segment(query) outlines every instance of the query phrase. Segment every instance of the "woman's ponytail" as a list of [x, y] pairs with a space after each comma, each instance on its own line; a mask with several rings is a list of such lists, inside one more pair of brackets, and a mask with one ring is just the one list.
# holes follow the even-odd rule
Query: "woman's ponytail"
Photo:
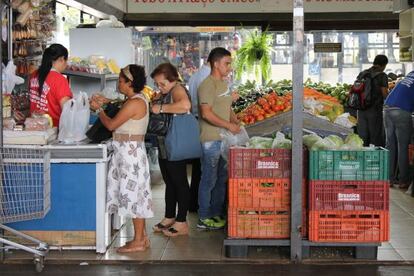
[[57, 60], [58, 58], [63, 57], [66, 61], [68, 57], [68, 50], [63, 46], [59, 44], [53, 44], [46, 48], [43, 54], [41, 64], [38, 70], [39, 90], [38, 92], [39, 96], [43, 93], [43, 86], [46, 79], [48, 75], [52, 68], [53, 62]]

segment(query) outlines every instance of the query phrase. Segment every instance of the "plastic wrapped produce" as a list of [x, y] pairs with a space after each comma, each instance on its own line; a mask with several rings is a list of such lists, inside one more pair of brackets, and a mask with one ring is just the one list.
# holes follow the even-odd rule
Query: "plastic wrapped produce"
[[9, 130], [13, 130], [16, 125], [16, 123], [14, 119], [12, 118], [6, 118], [4, 119], [3, 120], [3, 129]]
[[40, 117], [32, 117], [26, 118], [24, 125], [25, 125], [25, 130], [32, 131], [45, 131], [50, 127], [49, 120], [47, 117], [43, 116], [38, 116]]

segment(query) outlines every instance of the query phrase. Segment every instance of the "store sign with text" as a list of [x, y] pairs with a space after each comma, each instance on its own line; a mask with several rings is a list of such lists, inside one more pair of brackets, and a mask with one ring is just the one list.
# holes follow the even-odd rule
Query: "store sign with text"
[[[287, 13], [292, 12], [293, 6], [293, 0], [128, 0], [127, 5], [127, 9], [128, 13]], [[313, 13], [336, 12], [393, 12], [393, 0], [304, 0], [305, 12]]]

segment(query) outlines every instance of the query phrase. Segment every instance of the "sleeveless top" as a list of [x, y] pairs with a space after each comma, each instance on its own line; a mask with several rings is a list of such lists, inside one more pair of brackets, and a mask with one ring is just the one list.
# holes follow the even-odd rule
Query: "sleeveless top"
[[146, 133], [149, 120], [149, 104], [146, 98], [140, 94], [138, 94], [131, 98], [131, 99], [138, 98], [138, 97], [144, 100], [146, 104], [146, 114], [143, 118], [136, 120], [138, 119], [130, 119], [126, 121], [126, 122], [116, 129], [114, 133], [117, 134], [139, 135], [145, 135]]

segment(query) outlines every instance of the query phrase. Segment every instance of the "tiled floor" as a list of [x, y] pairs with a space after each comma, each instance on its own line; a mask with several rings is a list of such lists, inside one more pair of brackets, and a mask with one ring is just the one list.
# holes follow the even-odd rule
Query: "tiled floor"
[[391, 230], [391, 237], [390, 241], [379, 248], [378, 258], [381, 260], [407, 260], [414, 261], [414, 198], [401, 191], [401, 190], [392, 188], [390, 195], [390, 210], [391, 216], [390, 220]]
[[[116, 248], [132, 238], [133, 234], [131, 225], [127, 224], [121, 229], [109, 250], [103, 255], [96, 254], [92, 251], [51, 251], [47, 258], [51, 260], [64, 260], [93, 261], [99, 260], [118, 261], [126, 260], [133, 261], [161, 261], [165, 260], [184, 261], [222, 261], [235, 260], [224, 257], [223, 240], [225, 236], [224, 231], [200, 231], [196, 229], [197, 215], [189, 213], [190, 235], [173, 238], [168, 238], [160, 234], [153, 234], [151, 228], [162, 219], [164, 211], [164, 186], [159, 176], [154, 176], [153, 181], [153, 196], [155, 208], [155, 217], [147, 222], [147, 230], [150, 236], [151, 248], [144, 252], [121, 254], [116, 253]], [[391, 240], [379, 248], [378, 260], [387, 261], [414, 261], [414, 198], [397, 189], [392, 189], [390, 199], [391, 223]], [[286, 248], [260, 247], [251, 247], [249, 251], [249, 259], [289, 259], [289, 253]], [[30, 254], [14, 251], [7, 253], [6, 259], [10, 260], [31, 258]], [[328, 252], [317, 252], [316, 256], [329, 256]], [[343, 253], [345, 256], [336, 257], [342, 259], [346, 258], [347, 253]]]

